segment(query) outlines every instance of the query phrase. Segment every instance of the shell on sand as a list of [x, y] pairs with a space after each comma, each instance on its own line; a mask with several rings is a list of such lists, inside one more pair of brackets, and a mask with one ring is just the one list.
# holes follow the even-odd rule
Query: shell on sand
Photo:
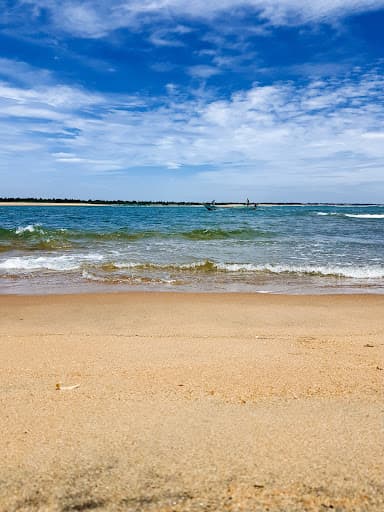
[[56, 383], [56, 390], [60, 390], [63, 391], [68, 390], [72, 390], [76, 389], [80, 387], [80, 384], [77, 384], [68, 386], [64, 386], [60, 383]]

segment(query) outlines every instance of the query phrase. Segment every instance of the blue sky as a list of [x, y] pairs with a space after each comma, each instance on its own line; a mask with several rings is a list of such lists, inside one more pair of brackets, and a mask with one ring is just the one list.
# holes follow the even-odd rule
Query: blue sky
[[164, 200], [215, 200], [294, 201], [384, 202], [384, 30], [384, 0], [220, 0], [95, 0], [91, 1], [57, 0], [2, 0], [0, 12], [0, 196], [21, 196]]

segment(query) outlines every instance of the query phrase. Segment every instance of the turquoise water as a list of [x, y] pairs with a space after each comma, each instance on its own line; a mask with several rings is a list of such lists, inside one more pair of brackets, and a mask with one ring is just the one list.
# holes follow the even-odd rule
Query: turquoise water
[[211, 212], [202, 207], [50, 206], [0, 206], [0, 293], [44, 293], [55, 292], [147, 290], [200, 291], [240, 291], [266, 293], [384, 293], [384, 206], [361, 207], [329, 206], [277, 206], [254, 209], [221, 209]]

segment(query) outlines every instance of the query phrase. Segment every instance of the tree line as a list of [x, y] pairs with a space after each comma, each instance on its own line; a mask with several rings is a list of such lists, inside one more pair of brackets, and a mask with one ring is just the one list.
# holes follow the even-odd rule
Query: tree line
[[107, 205], [137, 205], [141, 206], [160, 205], [201, 205], [201, 202], [187, 202], [165, 201], [144, 201], [110, 200], [88, 199], [88, 200], [68, 198], [55, 198], [13, 197], [0, 197], [0, 202], [15, 203], [46, 203], [69, 204], [67, 203], [82, 204]]

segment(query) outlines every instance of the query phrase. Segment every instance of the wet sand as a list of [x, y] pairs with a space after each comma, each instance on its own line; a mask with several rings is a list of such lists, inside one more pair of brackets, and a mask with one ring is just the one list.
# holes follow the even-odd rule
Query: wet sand
[[[0, 438], [0, 511], [23, 511], [127, 510], [138, 511], [314, 511], [331, 509], [342, 511], [384, 511], [383, 456], [384, 296], [281, 296], [230, 294], [131, 293], [127, 294], [40, 296], [0, 296]], [[76, 390], [55, 390], [57, 382], [63, 386], [80, 385]]]

